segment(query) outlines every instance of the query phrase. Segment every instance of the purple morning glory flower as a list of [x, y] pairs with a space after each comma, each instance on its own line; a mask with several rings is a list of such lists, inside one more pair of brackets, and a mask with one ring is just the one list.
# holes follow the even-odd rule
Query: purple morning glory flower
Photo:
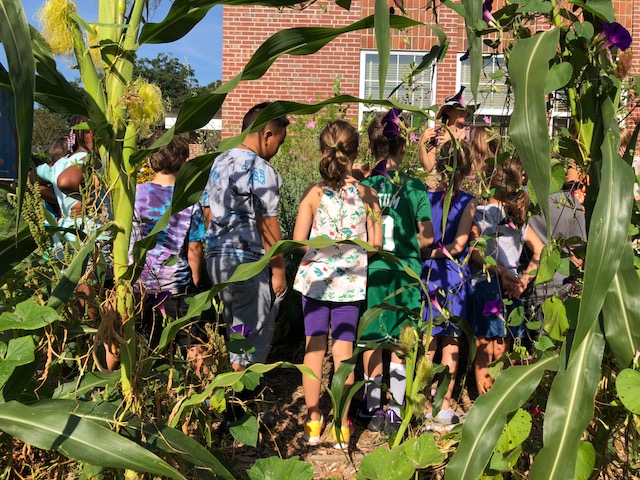
[[229, 330], [229, 334], [235, 333], [241, 335], [247, 339], [251, 336], [252, 332], [251, 328], [245, 325], [234, 325], [236, 326], [232, 326]]
[[504, 320], [503, 313], [504, 309], [504, 305], [503, 301], [500, 297], [499, 299], [485, 303], [484, 307], [482, 312], [483, 316], [488, 316], [495, 315]]
[[602, 34], [600, 38], [604, 41], [604, 46], [607, 48], [617, 47], [623, 51], [627, 49], [631, 46], [632, 38], [628, 30], [620, 24], [616, 22], [610, 23], [602, 22], [603, 30]]
[[491, 12], [493, 3], [493, 0], [485, 0], [483, 4], [482, 14], [482, 18], [489, 26], [494, 25], [497, 23]]
[[431, 290], [428, 293], [430, 302], [431, 302], [434, 307], [438, 312], [442, 314], [442, 308], [438, 300], [438, 288]]
[[401, 110], [396, 108], [391, 108], [381, 121], [384, 127], [383, 134], [387, 139], [391, 139], [395, 138], [401, 134], [400, 117]]
[[392, 180], [391, 179], [387, 171], [386, 166], [387, 162], [386, 159], [383, 159], [375, 165], [375, 166], [371, 172], [370, 176], [372, 177], [377, 176], [382, 176], [390, 180]]

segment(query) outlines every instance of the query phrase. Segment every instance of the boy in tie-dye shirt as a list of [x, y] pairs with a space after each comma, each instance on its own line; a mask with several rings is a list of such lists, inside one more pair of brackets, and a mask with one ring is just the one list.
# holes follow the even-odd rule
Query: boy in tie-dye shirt
[[[171, 216], [168, 227], [158, 234], [155, 247], [147, 252], [145, 262], [136, 288], [144, 297], [142, 329], [151, 335], [151, 346], [161, 333], [163, 316], [173, 320], [183, 315], [186, 310], [184, 298], [190, 285], [198, 285], [200, 281], [200, 269], [203, 256], [202, 244], [205, 234], [202, 207], [197, 203]], [[147, 236], [172, 203], [175, 182], [179, 169], [186, 161], [189, 155], [189, 148], [187, 142], [179, 136], [174, 136], [171, 142], [150, 156], [149, 163], [155, 174], [150, 182], [139, 185], [136, 192], [132, 243]], [[178, 334], [178, 341], [182, 344], [191, 341], [190, 335]], [[159, 134], [150, 140], [151, 144], [159, 138]], [[194, 347], [192, 355], [200, 350]], [[199, 364], [195, 371], [199, 372]]]

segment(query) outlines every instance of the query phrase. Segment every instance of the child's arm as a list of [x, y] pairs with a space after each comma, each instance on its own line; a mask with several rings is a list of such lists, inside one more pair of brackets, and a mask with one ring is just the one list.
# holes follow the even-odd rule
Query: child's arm
[[[317, 185], [312, 185], [305, 191], [299, 205], [296, 221], [293, 233], [293, 241], [304, 241], [308, 240], [317, 205], [314, 207], [313, 199], [317, 194], [316, 190]], [[300, 248], [305, 253], [308, 249], [308, 247], [305, 246]]]
[[379, 199], [375, 190], [367, 186], [359, 185], [360, 194], [367, 209], [366, 227], [367, 233], [367, 241], [372, 247], [378, 250], [382, 248], [382, 228], [381, 211], [379, 205]]
[[200, 273], [203, 255], [202, 243], [199, 241], [194, 242], [189, 242], [188, 245], [187, 259], [190, 267], [193, 284], [197, 286], [200, 284]]
[[59, 176], [57, 180], [57, 185], [60, 190], [66, 194], [80, 193], [80, 187], [84, 179], [82, 169], [80, 166], [74, 166], [72, 165], [65, 169]]
[[529, 284], [535, 277], [531, 272], [538, 269], [540, 262], [541, 254], [544, 247], [544, 244], [536, 233], [533, 228], [527, 228], [525, 235], [525, 244], [533, 254], [530, 261], [520, 280], [520, 287], [517, 295], [518, 297], [522, 294]]
[[418, 222], [418, 242], [421, 254], [423, 257], [427, 254], [425, 253], [430, 250], [434, 240], [434, 234], [432, 220]]
[[[282, 240], [282, 236], [277, 216], [264, 216], [256, 214], [256, 223], [265, 251], [267, 251], [278, 241]], [[284, 256], [280, 254], [272, 257], [269, 262], [271, 267], [272, 275], [272, 287], [276, 296], [281, 296], [287, 291]]]
[[419, 157], [424, 169], [426, 173], [430, 173], [433, 169], [436, 163], [436, 143], [438, 135], [438, 130], [434, 128], [428, 128], [422, 133], [419, 143]]
[[[444, 249], [452, 256], [459, 255], [470, 241], [470, 236], [477, 205], [477, 199], [472, 199], [465, 208], [461, 216], [455, 238], [451, 243], [444, 245]], [[439, 249], [430, 249], [430, 255], [426, 258], [444, 258], [448, 256], [445, 253]]]

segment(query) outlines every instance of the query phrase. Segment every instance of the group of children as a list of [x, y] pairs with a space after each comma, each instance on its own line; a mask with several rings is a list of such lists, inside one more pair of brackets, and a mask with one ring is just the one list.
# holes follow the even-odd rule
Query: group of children
[[[522, 336], [523, 327], [509, 327], [506, 322], [537, 267], [543, 245], [535, 231], [527, 226], [528, 199], [525, 172], [516, 157], [496, 162], [499, 146], [494, 133], [478, 128], [471, 146], [465, 139], [464, 122], [468, 110], [456, 96], [446, 102], [438, 115], [446, 128], [427, 129], [420, 140], [420, 158], [431, 179], [429, 187], [399, 170], [407, 147], [397, 109], [375, 115], [368, 126], [369, 147], [377, 165], [366, 178], [353, 165], [358, 156], [359, 134], [354, 126], [342, 120], [330, 122], [319, 135], [321, 182], [309, 187], [301, 200], [293, 240], [302, 241], [322, 236], [335, 240], [365, 240], [375, 249], [388, 252], [421, 276], [430, 296], [426, 297], [400, 264], [350, 243], [321, 248], [306, 247], [293, 287], [302, 294], [306, 341], [304, 362], [318, 377], [302, 376], [307, 413], [303, 436], [310, 445], [318, 443], [326, 422], [320, 407], [322, 365], [331, 332], [334, 367], [353, 356], [354, 343], [365, 349], [362, 357], [366, 384], [360, 417], [371, 431], [396, 432], [401, 422], [407, 373], [398, 339], [402, 328], [424, 309], [424, 320], [434, 320], [431, 338], [423, 339], [430, 359], [441, 348], [441, 363], [447, 366], [452, 377], [439, 414], [425, 413], [430, 423], [446, 430], [461, 421], [452, 410], [451, 399], [458, 367], [461, 331], [455, 317], [470, 323], [477, 339], [476, 378], [479, 394], [492, 386], [487, 367], [506, 353], [511, 339]], [[176, 317], [184, 310], [184, 297], [190, 285], [199, 283], [204, 239], [206, 246], [205, 266], [213, 283], [226, 282], [241, 264], [259, 260], [272, 245], [282, 238], [277, 213], [282, 178], [269, 162], [286, 138], [288, 118], [278, 117], [247, 136], [241, 144], [216, 158], [201, 202], [171, 216], [170, 226], [158, 236], [155, 247], [147, 253], [140, 284], [152, 314]], [[283, 255], [271, 256], [268, 267], [249, 280], [232, 283], [219, 294], [224, 306], [222, 315], [228, 331], [243, 334], [255, 347], [241, 354], [231, 353], [231, 367], [239, 372], [252, 363], [265, 362], [271, 344], [279, 302], [287, 291]], [[150, 164], [156, 175], [148, 183], [137, 187], [132, 242], [147, 235], [171, 204], [177, 173], [188, 157], [187, 143], [178, 136], [150, 156]], [[72, 219], [77, 198], [62, 187], [70, 166], [79, 169], [91, 146], [86, 144], [86, 131], [79, 131], [72, 152], [37, 174], [51, 182], [63, 219]], [[346, 412], [339, 430], [331, 429], [336, 448], [347, 448], [354, 427]], [[474, 176], [492, 190], [492, 197], [481, 203], [462, 188]], [[385, 303], [397, 306], [383, 310], [357, 339], [358, 321], [364, 310]], [[388, 388], [383, 388], [383, 345], [392, 345]], [[249, 129], [268, 102], [254, 106], [243, 119], [243, 130]], [[533, 252], [523, 274], [518, 274], [519, 259], [525, 245]], [[200, 372], [203, 351], [195, 347], [190, 353]], [[484, 252], [472, 246], [481, 236], [487, 240]], [[385, 389], [390, 393], [389, 405], [384, 409]], [[152, 316], [146, 327], [158, 328]], [[491, 165], [484, 165], [489, 156], [495, 158]], [[353, 374], [346, 383], [353, 384]]]
[[[461, 329], [454, 318], [460, 318], [472, 325], [478, 348], [475, 364], [478, 393], [484, 393], [492, 386], [487, 367], [508, 352], [510, 341], [524, 336], [524, 325], [508, 327], [509, 314], [520, 304], [519, 299], [535, 275], [543, 245], [534, 230], [527, 228], [528, 200], [525, 171], [516, 157], [497, 162], [498, 144], [489, 129], [479, 129], [480, 148], [475, 148], [475, 160], [461, 130], [468, 110], [454, 97], [441, 111], [453, 127], [439, 131], [431, 128], [423, 134], [420, 147], [421, 161], [430, 174], [429, 190], [424, 183], [398, 171], [407, 147], [396, 109], [375, 115], [368, 127], [370, 149], [377, 166], [359, 183], [354, 177], [354, 162], [357, 152], [358, 132], [345, 121], [330, 122], [320, 135], [322, 182], [308, 188], [301, 201], [293, 240], [307, 240], [322, 235], [334, 240], [365, 239], [375, 248], [393, 254], [404, 265], [420, 273], [430, 296], [425, 295], [399, 264], [378, 254], [367, 257], [364, 249], [347, 243], [319, 249], [306, 248], [293, 288], [301, 292], [307, 342], [304, 362], [320, 379], [329, 331], [332, 335], [334, 367], [352, 355], [354, 340], [365, 350], [362, 356], [366, 384], [362, 408], [358, 415], [372, 431], [396, 432], [401, 422], [407, 373], [399, 340], [401, 330], [424, 306], [424, 320], [433, 320], [432, 337], [423, 339], [430, 359], [441, 349], [441, 363], [448, 367], [451, 378], [441, 409], [436, 416], [425, 412], [427, 430], [448, 430], [461, 421], [450, 404], [459, 362]], [[320, 380], [304, 377], [303, 384], [308, 413], [304, 423], [304, 440], [313, 445], [319, 441], [326, 421], [319, 407]], [[476, 182], [487, 181], [493, 195], [480, 204], [477, 198], [461, 189], [473, 170]], [[394, 305], [399, 309], [385, 308], [356, 339], [357, 321], [364, 310], [384, 303]], [[354, 426], [345, 414], [340, 431], [332, 430], [335, 448], [346, 448]], [[392, 345], [388, 384], [389, 404], [383, 409], [383, 344]], [[524, 245], [532, 252], [528, 264], [520, 275], [518, 269]], [[473, 248], [474, 239], [486, 238], [486, 249]], [[485, 161], [494, 158], [490, 169]]]

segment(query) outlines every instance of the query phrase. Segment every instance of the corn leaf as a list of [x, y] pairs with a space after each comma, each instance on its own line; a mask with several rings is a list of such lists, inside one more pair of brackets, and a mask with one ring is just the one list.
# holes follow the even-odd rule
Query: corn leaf
[[463, 425], [462, 436], [458, 447], [447, 467], [445, 474], [445, 480], [463, 480], [480, 477], [489, 461], [506, 423], [508, 414], [520, 408], [523, 404], [536, 389], [546, 370], [556, 371], [558, 367], [558, 353], [545, 354], [531, 365], [510, 367], [502, 372], [489, 392], [478, 397], [467, 418]]

